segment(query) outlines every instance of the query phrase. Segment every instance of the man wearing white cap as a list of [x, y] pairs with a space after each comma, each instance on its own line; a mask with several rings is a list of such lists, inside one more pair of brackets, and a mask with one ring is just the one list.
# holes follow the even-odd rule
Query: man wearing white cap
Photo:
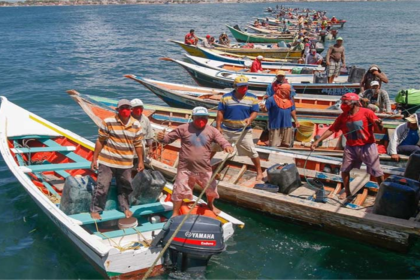
[[370, 85], [371, 88], [364, 91], [359, 94], [363, 107], [368, 108], [377, 113], [392, 113], [391, 106], [388, 93], [384, 90], [379, 88], [379, 81], [372, 81]]
[[251, 66], [250, 72], [259, 73], [261, 73], [263, 71], [262, 64], [263, 56], [261, 55], [257, 56], [256, 58], [253, 62]]
[[[179, 160], [172, 198], [174, 205], [173, 212], [173, 216], [178, 216], [184, 199], [193, 199], [192, 190], [195, 184], [199, 185], [203, 188], [207, 185], [212, 176], [212, 168], [210, 163], [212, 143], [217, 143], [223, 148], [225, 152], [230, 153], [234, 151], [232, 146], [222, 135], [219, 130], [207, 124], [209, 114], [207, 109], [203, 107], [195, 107], [192, 112], [192, 123], [184, 124], [165, 135], [165, 132], [159, 132], [157, 136], [158, 140], [164, 144], [168, 144], [178, 139], [181, 139], [181, 149], [179, 153]], [[219, 197], [217, 190], [217, 182], [212, 181], [206, 192], [209, 208], [218, 215], [220, 212], [214, 205], [214, 200]]]
[[391, 138], [389, 143], [387, 152], [394, 160], [399, 161], [399, 154], [409, 155], [412, 153], [420, 150], [420, 113], [415, 113], [406, 118], [407, 122], [400, 125], [396, 128], [392, 138]]
[[362, 92], [366, 90], [371, 88], [371, 82], [374, 81], [378, 81], [379, 83], [379, 88], [381, 88], [382, 82], [387, 83], [389, 81], [386, 75], [381, 70], [377, 65], [374, 64], [370, 66], [368, 70], [363, 77], [360, 84], [360, 92]]
[[137, 98], [130, 101], [131, 107], [132, 107], [132, 111], [131, 116], [139, 121], [141, 125], [141, 132], [143, 135], [143, 143], [149, 148], [152, 144], [154, 134], [150, 121], [147, 117], [143, 115], [144, 106], [143, 101]]

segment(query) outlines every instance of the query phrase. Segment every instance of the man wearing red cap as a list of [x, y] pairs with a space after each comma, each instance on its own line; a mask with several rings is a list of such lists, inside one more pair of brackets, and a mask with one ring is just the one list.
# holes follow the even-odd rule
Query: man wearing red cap
[[341, 97], [342, 104], [341, 108], [343, 112], [335, 121], [327, 131], [325, 131], [321, 137], [312, 144], [311, 149], [314, 150], [319, 144], [323, 140], [329, 137], [335, 132], [342, 131], [347, 140], [343, 158], [343, 163], [341, 169], [342, 178], [345, 191], [340, 197], [341, 200], [351, 196], [350, 187], [350, 171], [354, 168], [360, 169], [362, 163], [366, 163], [368, 173], [376, 178], [379, 186], [383, 181], [383, 173], [380, 167], [379, 156], [374, 135], [374, 125], [382, 129], [381, 121], [371, 110], [361, 107], [358, 94], [352, 93], [347, 93]]
[[208, 34], [204, 40], [203, 39], [202, 46], [208, 48], [213, 48], [214, 39], [214, 37], [212, 42], [211, 38], [213, 38], [209, 35]]

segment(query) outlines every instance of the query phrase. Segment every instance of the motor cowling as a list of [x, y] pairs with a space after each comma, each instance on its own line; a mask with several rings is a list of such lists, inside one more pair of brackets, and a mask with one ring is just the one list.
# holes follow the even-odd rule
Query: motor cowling
[[[208, 262], [213, 255], [218, 254], [224, 251], [225, 247], [222, 224], [220, 221], [209, 217], [198, 215], [190, 215], [187, 219], [171, 243], [165, 257], [165, 266], [173, 271], [197, 274], [204, 274]], [[167, 244], [169, 240], [183, 220], [184, 216], [176, 216], [167, 221], [163, 229], [163, 245]]]

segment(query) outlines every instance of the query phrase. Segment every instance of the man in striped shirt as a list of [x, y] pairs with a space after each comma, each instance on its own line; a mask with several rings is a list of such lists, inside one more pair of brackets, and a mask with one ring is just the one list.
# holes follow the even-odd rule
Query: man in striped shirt
[[[250, 157], [255, 166], [257, 173], [256, 181], [259, 181], [263, 179], [259, 155], [256, 150], [253, 139], [251, 124], [256, 117], [259, 110], [258, 100], [256, 96], [248, 92], [248, 78], [244, 76], [237, 76], [234, 81], [234, 89], [232, 92], [224, 94], [219, 103], [216, 123], [216, 127], [230, 143], [234, 143], [239, 139], [238, 143], [236, 147], [239, 156], [246, 156]], [[247, 130], [244, 136], [240, 139], [243, 129]]]
[[100, 212], [102, 212], [105, 206], [112, 177], [116, 178], [118, 193], [119, 210], [124, 212], [127, 218], [131, 217], [133, 213], [129, 209], [128, 195], [132, 192], [131, 179], [131, 171], [133, 166], [134, 152], [136, 153], [139, 159], [137, 167], [138, 173], [144, 169], [143, 156], [141, 126], [138, 120], [131, 117], [131, 106], [129, 100], [123, 99], [119, 101], [116, 109], [118, 113], [114, 116], [104, 120], [98, 131], [99, 136], [96, 142], [91, 168], [98, 171], [97, 187], [95, 188], [90, 211], [92, 219], [101, 219]]

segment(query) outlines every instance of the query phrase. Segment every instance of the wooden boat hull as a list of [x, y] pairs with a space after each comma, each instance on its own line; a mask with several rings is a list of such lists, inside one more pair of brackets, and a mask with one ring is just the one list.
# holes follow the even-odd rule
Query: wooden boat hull
[[[151, 224], [144, 215], [171, 215], [172, 203], [164, 201], [164, 196], [154, 203], [131, 206], [130, 208], [136, 217], [141, 220], [141, 225], [135, 229], [143, 233], [142, 237], [131, 228], [124, 231], [107, 229], [105, 234], [100, 225], [103, 221], [114, 221], [124, 217], [124, 213], [114, 210], [107, 210], [102, 213], [103, 220], [95, 221], [91, 219], [89, 213], [81, 213], [67, 216], [59, 207], [63, 185], [67, 176], [90, 175], [92, 179], [96, 180], [96, 175], [90, 168], [94, 147], [93, 143], [71, 132], [41, 118], [8, 101], [5, 97], [1, 97], [0, 118], [0, 150], [4, 161], [29, 195], [41, 209], [65, 235], [72, 241], [74, 245], [94, 266], [103, 275], [108, 278], [120, 279], [137, 275], [143, 275], [162, 250], [161, 246], [154, 247], [146, 244], [148, 240], [153, 240], [154, 234], [160, 232], [164, 223]], [[220, 217], [223, 223], [224, 235], [225, 240], [233, 234], [233, 224], [240, 226], [241, 222], [224, 213]], [[161, 258], [152, 274], [157, 275], [163, 273]], [[164, 189], [165, 194], [170, 194], [173, 187], [169, 184]], [[100, 226], [95, 228], [95, 223]]]
[[[290, 219], [319, 227], [327, 231], [396, 251], [407, 251], [410, 245], [410, 237], [420, 235], [420, 224], [417, 219], [405, 220], [376, 215], [355, 204], [344, 206], [320, 203], [307, 199], [307, 193], [312, 191], [304, 187], [298, 189], [290, 195], [267, 192], [253, 188], [255, 171], [251, 161], [246, 157], [235, 157], [230, 159], [220, 173], [218, 191], [222, 199], [242, 207], [260, 211], [282, 218]], [[260, 155], [263, 169], [267, 168], [276, 163], [289, 163], [294, 162], [297, 166], [302, 177], [315, 178], [338, 183], [342, 180], [340, 176], [323, 172], [322, 166], [327, 164], [334, 168], [340, 166], [341, 161], [325, 157], [303, 156], [296, 153], [280, 151], [271, 152], [256, 148]], [[160, 171], [171, 180], [175, 177], [177, 171], [174, 164], [180, 143], [176, 142], [166, 146], [161, 150], [156, 150], [158, 161], [153, 161], [153, 168]], [[363, 200], [370, 204], [374, 203], [365, 197], [368, 192], [373, 192], [372, 196], [377, 189], [377, 185], [369, 180], [365, 172], [357, 171], [351, 174], [353, 178], [351, 188], [360, 191], [354, 203], [359, 203]], [[401, 174], [402, 170], [389, 168], [384, 171], [387, 175], [392, 174]], [[225, 156], [221, 155], [220, 159]]]
[[[169, 60], [178, 64], [184, 68], [199, 85], [207, 87], [222, 88], [232, 88], [235, 77], [241, 74], [236, 72], [226, 71], [219, 71], [172, 59]], [[315, 84], [309, 82], [311, 79], [301, 75], [300, 79], [307, 79], [308, 83], [294, 83], [290, 77], [289, 81], [296, 93], [301, 94], [328, 95], [335, 95], [340, 96], [348, 92], [360, 93], [360, 83], [345, 83], [323, 84]], [[250, 76], [249, 89], [252, 90], [265, 91], [268, 85], [271, 84], [274, 79], [274, 77], [268, 80], [267, 75], [254, 74]], [[246, 73], [242, 75], [249, 76]]]
[[257, 35], [250, 33], [242, 31], [240, 31], [232, 27], [227, 25], [227, 27], [230, 31], [235, 39], [239, 42], [252, 43], [277, 43], [281, 41], [288, 42], [292, 42], [293, 40], [293, 36], [267, 36]]

